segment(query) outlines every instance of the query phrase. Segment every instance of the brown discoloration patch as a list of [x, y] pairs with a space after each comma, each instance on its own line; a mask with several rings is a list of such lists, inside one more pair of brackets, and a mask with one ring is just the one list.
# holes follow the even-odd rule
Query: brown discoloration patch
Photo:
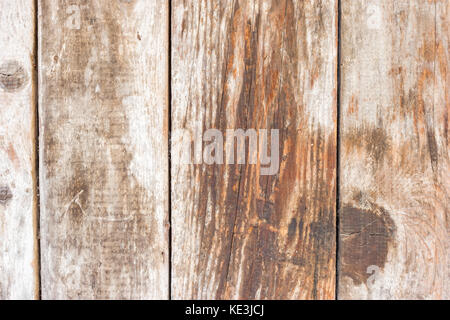
[[289, 222], [288, 231], [288, 238], [292, 238], [295, 234], [296, 232], [297, 222], [295, 218], [292, 218], [290, 224]]
[[0, 186], [0, 204], [5, 205], [12, 199], [13, 195], [9, 187], [7, 186]]
[[16, 61], [7, 61], [0, 65], [0, 87], [6, 91], [13, 92], [19, 90], [24, 87], [27, 82], [29, 78], [26, 71], [20, 63]]
[[389, 154], [391, 144], [389, 136], [386, 134], [385, 130], [381, 127], [370, 128], [360, 127], [344, 135], [343, 139], [345, 147], [347, 151], [351, 151], [355, 149], [359, 149], [364, 148], [363, 150], [374, 160], [376, 164], [381, 164], [383, 159]]
[[425, 59], [425, 61], [430, 62], [434, 61], [435, 57], [435, 45], [434, 41], [426, 40], [420, 48], [419, 51], [419, 56]]
[[341, 231], [340, 238], [341, 244], [340, 267], [343, 276], [347, 276], [353, 279], [355, 284], [365, 283], [370, 275], [367, 271], [368, 267], [373, 265], [383, 269], [385, 264], [390, 246], [394, 245], [393, 241], [396, 228], [394, 222], [384, 208], [375, 206], [372, 210], [365, 209], [361, 209], [348, 205], [344, 205], [340, 211], [341, 223]]
[[434, 128], [430, 127], [427, 127], [427, 141], [428, 149], [431, 165], [433, 172], [437, 173], [438, 167], [438, 148], [435, 135]]
[[19, 159], [18, 159], [16, 151], [11, 142], [7, 150], [8, 156], [10, 160], [13, 164], [17, 170], [20, 164]]
[[357, 96], [356, 98], [354, 94], [351, 99], [350, 104], [349, 104], [347, 113], [349, 114], [353, 114], [358, 112], [358, 101]]
[[377, 163], [381, 161], [389, 150], [390, 146], [389, 138], [383, 128], [376, 128], [370, 131], [370, 134], [366, 136], [367, 149], [369, 154]]

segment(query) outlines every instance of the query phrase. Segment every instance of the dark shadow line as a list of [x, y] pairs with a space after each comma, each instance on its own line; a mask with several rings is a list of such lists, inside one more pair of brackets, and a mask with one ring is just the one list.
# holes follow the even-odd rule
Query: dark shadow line
[[335, 300], [339, 300], [339, 269], [340, 247], [340, 165], [341, 143], [340, 139], [341, 123], [341, 10], [341, 0], [338, 0], [337, 19], [337, 87], [337, 144], [336, 167], [336, 237], [336, 253], [335, 276]]
[[172, 121], [172, 4], [171, 0], [169, 0], [168, 3], [168, 215], [169, 223], [168, 238], [169, 236], [168, 247], [169, 262], [168, 279], [169, 285], [168, 292], [168, 296], [169, 300], [172, 300], [172, 203], [172, 199], [171, 195], [172, 191], [172, 170], [171, 147]]
[[40, 132], [39, 123], [39, 0], [34, 0], [34, 46], [33, 51], [34, 55], [33, 60], [33, 80], [34, 88], [33, 97], [35, 106], [34, 117], [34, 161], [35, 179], [34, 186], [35, 190], [34, 201], [34, 209], [35, 211], [33, 219], [35, 220], [34, 226], [35, 238], [35, 255], [36, 267], [35, 276], [36, 278], [35, 299], [42, 300], [41, 275], [41, 256], [40, 233], [40, 183], [39, 179], [40, 175], [39, 142]]

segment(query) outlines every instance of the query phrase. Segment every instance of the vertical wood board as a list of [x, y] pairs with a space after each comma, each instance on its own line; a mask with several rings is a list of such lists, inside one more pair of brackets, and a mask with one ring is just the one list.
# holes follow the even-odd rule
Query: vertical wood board
[[342, 1], [342, 50], [341, 133], [340, 208], [339, 297], [343, 299], [449, 299], [450, 231], [449, 215], [450, 191], [449, 122], [449, 46], [449, 1], [397, 1], [379, 0], [375, 1]]
[[[194, 140], [196, 130], [201, 134], [210, 129], [216, 129], [225, 136], [227, 129], [279, 130], [279, 170], [273, 175], [261, 175], [261, 164], [183, 164], [178, 153], [182, 139], [172, 139], [172, 294], [174, 299], [227, 299], [231, 298], [266, 299], [333, 299], [335, 290], [335, 206], [336, 176], [336, 94], [337, 38], [337, 1], [217, 1], [187, 1], [175, 0], [172, 4], [172, 130], [186, 130]], [[259, 161], [263, 155], [258, 151]]]
[[25, 0], [0, 1], [0, 161], [0, 299], [33, 299], [38, 297], [38, 265], [36, 225], [37, 211], [35, 159], [36, 159], [35, 144], [35, 111], [36, 107], [35, 90], [35, 56], [34, 52], [35, 12], [34, 1]]
[[41, 165], [41, 258], [42, 298], [47, 299], [168, 299], [168, 141], [168, 1], [69, 1], [41, 0], [39, 11], [39, 86]]

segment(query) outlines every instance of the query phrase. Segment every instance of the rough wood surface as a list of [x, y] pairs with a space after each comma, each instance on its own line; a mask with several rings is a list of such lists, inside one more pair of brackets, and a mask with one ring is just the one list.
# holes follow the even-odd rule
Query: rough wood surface
[[77, 298], [94, 299], [164, 299], [168, 298], [168, 147], [168, 2], [163, 0], [153, 1], [71, 1], [41, 0], [39, 11], [39, 72], [41, 219], [41, 259], [42, 297], [46, 299]]
[[[260, 166], [251, 164], [231, 165], [183, 164], [177, 162], [179, 154], [172, 152], [172, 291], [174, 299], [191, 298], [334, 299], [335, 286], [336, 95], [337, 30], [335, 1], [297, 1], [283, 0], [221, 1], [217, 0], [187, 1], [177, 0], [172, 2], [172, 130], [187, 129], [193, 132], [215, 128], [224, 134], [226, 129], [280, 129], [280, 169], [277, 175], [260, 176]], [[178, 140], [173, 140], [172, 151], [178, 150]]]
[[449, 74], [449, 1], [405, 1], [380, 0], [376, 1], [342, 1], [342, 51], [341, 150], [340, 193], [341, 197], [340, 216], [340, 236], [339, 297], [345, 299], [450, 299], [449, 246], [450, 161], [449, 154]]
[[0, 1], [0, 161], [0, 299], [32, 299], [37, 297], [38, 281], [36, 222], [36, 213], [37, 205], [35, 184], [35, 110], [34, 33], [35, 9], [33, 0], [19, 0], [17, 1]]

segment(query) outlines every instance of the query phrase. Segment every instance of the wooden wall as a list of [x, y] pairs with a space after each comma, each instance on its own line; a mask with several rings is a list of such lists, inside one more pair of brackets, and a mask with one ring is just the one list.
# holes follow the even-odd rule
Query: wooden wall
[[[0, 104], [0, 299], [450, 299], [450, 232], [449, 68], [449, 2], [445, 0], [329, 0], [172, 0], [21, 0], [0, 2]], [[176, 132], [190, 133], [192, 139], [209, 128], [225, 134], [230, 129], [277, 131], [279, 162], [274, 174], [268, 174], [260, 161], [234, 164], [182, 163], [180, 153], [190, 150], [197, 161], [207, 149], [187, 148]], [[263, 158], [262, 150], [257, 150], [257, 161]]]

